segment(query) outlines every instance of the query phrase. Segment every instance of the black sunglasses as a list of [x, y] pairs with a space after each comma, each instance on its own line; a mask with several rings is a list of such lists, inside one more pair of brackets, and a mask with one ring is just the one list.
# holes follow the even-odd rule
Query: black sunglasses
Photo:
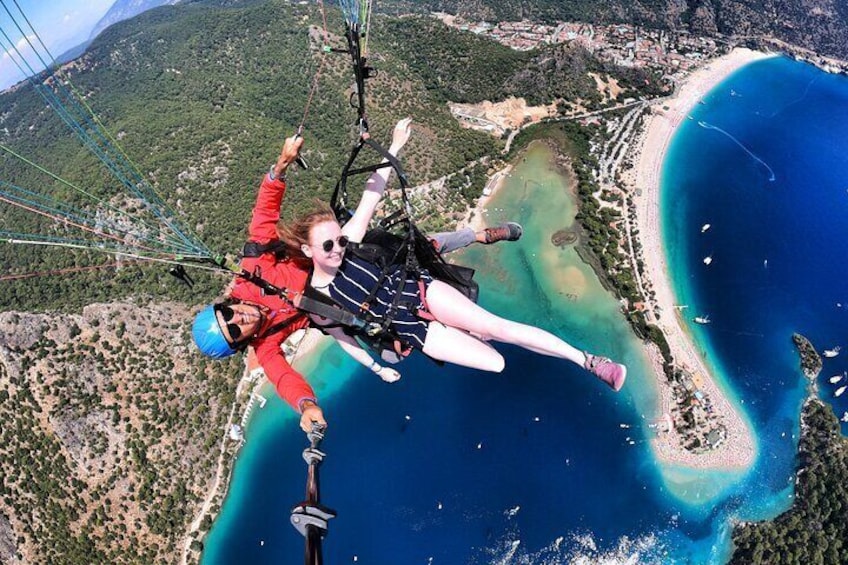
[[[216, 311], [221, 313], [224, 322], [230, 322], [234, 317], [235, 313], [233, 309], [227, 305], [218, 305], [214, 307]], [[235, 342], [242, 337], [242, 332], [240, 327], [236, 324], [229, 323], [225, 326], [230, 338], [231, 342]]]
[[[334, 246], [334, 240], [325, 240], [321, 245], [322, 249], [327, 253], [331, 252]], [[349, 242], [349, 238], [343, 235], [338, 237], [336, 241], [340, 248], [344, 249]]]

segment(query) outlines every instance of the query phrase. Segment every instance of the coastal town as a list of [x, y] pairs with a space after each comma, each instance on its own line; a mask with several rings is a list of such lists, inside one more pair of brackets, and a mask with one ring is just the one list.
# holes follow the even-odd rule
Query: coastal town
[[685, 32], [649, 29], [627, 24], [603, 25], [568, 22], [562, 22], [555, 26], [535, 23], [527, 21], [490, 23], [486, 22], [469, 22], [460, 17], [442, 13], [433, 14], [450, 27], [487, 37], [514, 49], [524, 51], [561, 43], [573, 43], [585, 49], [600, 59], [619, 66], [649, 69], [673, 80], [679, 80], [701, 63], [726, 50], [726, 46], [713, 38], [693, 36]]

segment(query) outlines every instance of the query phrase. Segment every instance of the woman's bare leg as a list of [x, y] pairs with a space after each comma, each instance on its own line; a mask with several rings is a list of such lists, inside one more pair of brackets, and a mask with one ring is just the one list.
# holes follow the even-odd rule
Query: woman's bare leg
[[[614, 362], [607, 358], [584, 353], [549, 332], [533, 326], [516, 322], [494, 315], [476, 304], [448, 284], [436, 280], [431, 283], [427, 292], [427, 301], [431, 314], [439, 321], [448, 326], [469, 332], [479, 336], [485, 340], [491, 339], [520, 346], [534, 352], [568, 360], [589, 371], [616, 391], [620, 390], [625, 381], [627, 370], [625, 366]], [[461, 357], [472, 354], [464, 351], [465, 346], [458, 341], [454, 343], [446, 342], [442, 345], [449, 349], [451, 355]]]
[[501, 372], [504, 367], [504, 359], [492, 346], [458, 329], [450, 327], [438, 322], [432, 322], [429, 326], [424, 345], [423, 352], [432, 358], [454, 364], [492, 372]]
[[565, 359], [583, 367], [586, 361], [584, 353], [549, 332], [536, 327], [505, 319], [491, 313], [474, 303], [458, 291], [446, 283], [436, 280], [431, 283], [427, 291], [427, 301], [430, 311], [436, 319], [446, 325], [479, 335], [484, 339], [491, 339], [520, 346], [537, 353]]

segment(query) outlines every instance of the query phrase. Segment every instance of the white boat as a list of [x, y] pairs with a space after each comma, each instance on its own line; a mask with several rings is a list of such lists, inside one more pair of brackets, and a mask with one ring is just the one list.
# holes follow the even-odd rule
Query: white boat
[[701, 233], [703, 233], [710, 229], [711, 225], [712, 224], [707, 223], [703, 225], [701, 229]]
[[845, 391], [848, 386], [843, 385], [843, 386], [840, 387], [835, 391], [834, 396], [837, 397], [841, 396]]
[[705, 265], [710, 265], [712, 261], [712, 257], [711, 255], [704, 258], [703, 261]]
[[835, 375], [831, 377], [830, 377], [829, 381], [831, 384], [835, 384], [842, 380], [842, 379], [844, 375]]
[[848, 411], [845, 411], [841, 419], [844, 422], [848, 422]]
[[709, 319], [709, 315], [705, 316], [698, 316], [693, 319], [694, 322], [700, 324], [708, 324], [712, 321]]
[[832, 358], [837, 356], [841, 350], [841, 346], [836, 346], [836, 347], [824, 351], [823, 353], [824, 357], [828, 358]]

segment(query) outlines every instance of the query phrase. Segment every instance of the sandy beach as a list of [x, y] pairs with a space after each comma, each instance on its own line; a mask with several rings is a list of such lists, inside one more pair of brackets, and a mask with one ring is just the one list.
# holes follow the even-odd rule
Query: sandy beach
[[488, 180], [484, 194], [479, 197], [474, 206], [468, 212], [465, 218], [457, 223], [456, 229], [461, 229], [466, 227], [470, 227], [476, 231], [481, 230], [488, 226], [485, 217], [489, 203], [506, 184], [507, 176], [512, 171], [512, 165], [508, 165], [496, 173]]
[[[706, 93], [735, 71], [752, 62], [771, 56], [763, 53], [737, 48], [727, 55], [709, 62], [685, 79], [674, 96], [654, 106], [646, 124], [635, 170], [635, 198], [639, 236], [643, 247], [646, 276], [657, 297], [649, 306], [649, 311], [660, 311], [659, 319], [652, 320], [661, 328], [667, 339], [675, 362], [692, 374], [702, 392], [709, 397], [716, 415], [723, 420], [728, 432], [726, 441], [717, 449], [697, 455], [680, 448], [680, 439], [675, 431], [663, 433], [652, 444], [657, 457], [663, 462], [699, 468], [740, 469], [750, 467], [755, 457], [756, 448], [752, 431], [710, 373], [680, 317], [680, 311], [675, 308], [676, 302], [665, 257], [660, 220], [660, 176], [663, 162], [674, 132], [690, 111]], [[670, 415], [673, 399], [663, 371], [659, 349], [652, 345], [647, 348], [657, 377], [661, 400], [660, 411]]]

